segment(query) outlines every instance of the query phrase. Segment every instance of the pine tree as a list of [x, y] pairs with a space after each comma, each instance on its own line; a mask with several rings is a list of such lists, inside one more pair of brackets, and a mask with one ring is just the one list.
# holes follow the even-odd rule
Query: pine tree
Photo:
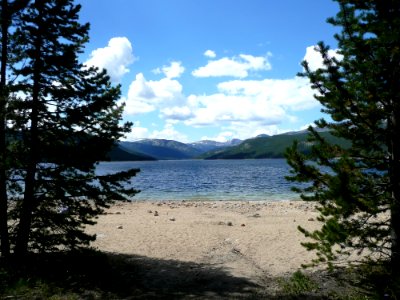
[[15, 36], [23, 47], [24, 63], [13, 65], [13, 71], [18, 77], [17, 83], [13, 86], [13, 92], [24, 95], [13, 101], [12, 131], [18, 133], [15, 144], [15, 162], [13, 166], [13, 178], [20, 179], [20, 184], [14, 185], [10, 193], [22, 192], [24, 198], [17, 201], [9, 215], [19, 224], [11, 231], [11, 241], [17, 255], [24, 255], [31, 249], [46, 251], [64, 248], [74, 248], [86, 245], [96, 237], [84, 233], [84, 226], [94, 224], [94, 218], [116, 200], [126, 200], [138, 192], [124, 184], [139, 171], [135, 169], [124, 172], [100, 177], [95, 173], [96, 163], [105, 159], [108, 152], [130, 127], [130, 123], [121, 124], [123, 105], [116, 105], [120, 97], [120, 86], [112, 86], [106, 72], [84, 66], [78, 62], [78, 55], [87, 41], [89, 25], [79, 23], [79, 5], [75, 5], [73, 0], [34, 0], [21, 13], [21, 21], [15, 28]]
[[328, 22], [343, 29], [336, 36], [342, 60], [329, 56], [329, 47], [321, 42], [316, 48], [323, 58], [324, 67], [317, 70], [311, 70], [306, 62], [302, 63], [306, 71], [301, 75], [309, 78], [313, 88], [317, 91], [315, 98], [324, 106], [323, 111], [331, 117], [332, 121], [320, 120], [315, 123], [320, 128], [327, 128], [336, 136], [351, 141], [350, 149], [343, 149], [339, 146], [330, 144], [320, 136], [315, 129], [310, 128], [310, 140], [313, 144], [312, 152], [306, 155], [299, 152], [295, 143], [287, 152], [287, 159], [292, 168], [291, 180], [304, 183], [301, 187], [296, 189], [304, 200], [318, 201], [319, 220], [323, 222], [321, 229], [311, 232], [301, 228], [299, 229], [314, 241], [303, 244], [307, 249], [316, 251], [319, 258], [316, 262], [327, 262], [332, 266], [339, 256], [356, 252], [376, 262], [389, 261], [391, 273], [394, 279], [399, 278], [400, 268], [400, 75], [400, 2], [396, 0], [381, 1], [377, 0], [336, 0], [340, 6], [340, 12]]

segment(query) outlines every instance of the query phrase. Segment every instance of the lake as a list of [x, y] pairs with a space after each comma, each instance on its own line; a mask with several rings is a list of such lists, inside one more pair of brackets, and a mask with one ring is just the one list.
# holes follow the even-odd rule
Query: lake
[[289, 167], [284, 159], [259, 159], [255, 160], [180, 160], [133, 162], [101, 162], [97, 169], [98, 174], [112, 173], [133, 168], [140, 168], [141, 170], [136, 177], [132, 178], [131, 183], [134, 188], [141, 190], [132, 200], [154, 200], [158, 201], [169, 200], [240, 200], [259, 201], [263, 200], [272, 201], [299, 199], [299, 195], [289, 189], [294, 184], [285, 180], [285, 176], [289, 174]]

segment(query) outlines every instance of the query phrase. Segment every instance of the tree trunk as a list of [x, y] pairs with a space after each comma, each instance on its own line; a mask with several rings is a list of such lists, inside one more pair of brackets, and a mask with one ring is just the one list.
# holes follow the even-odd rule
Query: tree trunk
[[38, 149], [38, 111], [39, 91], [40, 87], [39, 80], [40, 74], [38, 70], [35, 74], [32, 101], [31, 126], [29, 141], [30, 152], [25, 181], [25, 188], [23, 202], [20, 214], [20, 218], [15, 251], [17, 255], [24, 256], [28, 251], [29, 236], [31, 229], [32, 219], [32, 215], [35, 208], [37, 206], [35, 194], [35, 180], [37, 169], [38, 157], [37, 153]]
[[0, 104], [0, 232], [1, 256], [8, 256], [10, 253], [10, 246], [8, 230], [8, 205], [7, 188], [6, 161], [7, 157], [6, 136], [6, 109], [8, 97], [6, 74], [8, 59], [8, 30], [10, 23], [10, 15], [8, 9], [8, 0], [2, 0], [1, 9], [1, 29], [2, 33], [1, 48], [2, 46], [1, 61]]
[[34, 210], [37, 204], [35, 194], [35, 180], [37, 169], [37, 159], [38, 137], [38, 112], [39, 90], [39, 83], [35, 81], [33, 91], [32, 103], [31, 124], [30, 137], [29, 142], [30, 152], [25, 181], [25, 188], [23, 201], [20, 214], [20, 219], [17, 236], [15, 252], [18, 256], [22, 256], [26, 255], [28, 251], [29, 235], [31, 230], [32, 216]]

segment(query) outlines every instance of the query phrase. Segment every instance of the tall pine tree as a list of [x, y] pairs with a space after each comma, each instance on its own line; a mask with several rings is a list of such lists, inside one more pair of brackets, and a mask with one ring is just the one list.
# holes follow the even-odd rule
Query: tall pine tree
[[324, 68], [311, 71], [306, 62], [302, 63], [306, 71], [301, 75], [309, 77], [313, 88], [317, 91], [316, 99], [324, 106], [323, 111], [331, 116], [332, 121], [328, 122], [322, 119], [316, 122], [318, 128], [328, 128], [334, 135], [351, 141], [351, 146], [348, 150], [328, 143], [312, 127], [310, 138], [314, 145], [311, 153], [306, 155], [298, 152], [296, 143], [287, 153], [287, 159], [292, 168], [291, 180], [307, 183], [304, 188], [297, 189], [305, 200], [318, 201], [320, 214], [319, 220], [323, 222], [322, 228], [313, 232], [301, 229], [308, 236], [315, 241], [303, 244], [309, 249], [317, 251], [320, 261], [333, 263], [339, 256], [355, 252], [362, 253], [375, 261], [389, 261], [393, 278], [399, 278], [400, 270], [400, 79], [400, 2], [396, 0], [336, 0], [340, 6], [340, 10], [336, 17], [328, 20], [331, 24], [341, 27], [341, 31], [336, 37], [342, 59], [338, 60], [328, 54], [329, 47], [321, 42], [316, 48], [323, 58]]
[[14, 140], [12, 174], [13, 181], [20, 181], [9, 188], [8, 193], [17, 196], [10, 215], [17, 225], [10, 231], [12, 248], [19, 255], [24, 255], [31, 249], [42, 251], [79, 247], [87, 244], [96, 237], [84, 233], [84, 227], [94, 223], [94, 218], [116, 200], [126, 200], [138, 192], [124, 184], [139, 171], [135, 169], [125, 172], [103, 176], [96, 175], [95, 170], [96, 164], [105, 158], [116, 142], [131, 127], [130, 123], [121, 124], [123, 106], [116, 104], [120, 97], [120, 86], [112, 86], [106, 72], [84, 66], [78, 62], [78, 57], [88, 39], [89, 24], [79, 24], [79, 5], [75, 5], [73, 0], [37, 0], [29, 2], [27, 7], [20, 14], [21, 21], [15, 26], [13, 35], [23, 50], [23, 64], [17, 63], [12, 66], [12, 70], [18, 77], [12, 88], [12, 93], [20, 96], [12, 101], [13, 116], [8, 120], [12, 127], [10, 131], [18, 133]]

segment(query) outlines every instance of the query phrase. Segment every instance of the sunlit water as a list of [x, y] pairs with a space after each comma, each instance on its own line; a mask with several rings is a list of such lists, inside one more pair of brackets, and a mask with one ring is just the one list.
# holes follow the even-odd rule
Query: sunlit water
[[185, 160], [138, 162], [104, 162], [99, 165], [97, 171], [100, 174], [112, 173], [133, 168], [140, 168], [141, 172], [131, 180], [130, 185], [142, 191], [135, 196], [133, 200], [240, 200], [258, 201], [263, 200], [274, 201], [299, 199], [298, 194], [294, 193], [290, 189], [293, 183], [287, 181], [284, 176], [289, 175], [289, 167], [284, 159], [260, 159], [256, 160]]

